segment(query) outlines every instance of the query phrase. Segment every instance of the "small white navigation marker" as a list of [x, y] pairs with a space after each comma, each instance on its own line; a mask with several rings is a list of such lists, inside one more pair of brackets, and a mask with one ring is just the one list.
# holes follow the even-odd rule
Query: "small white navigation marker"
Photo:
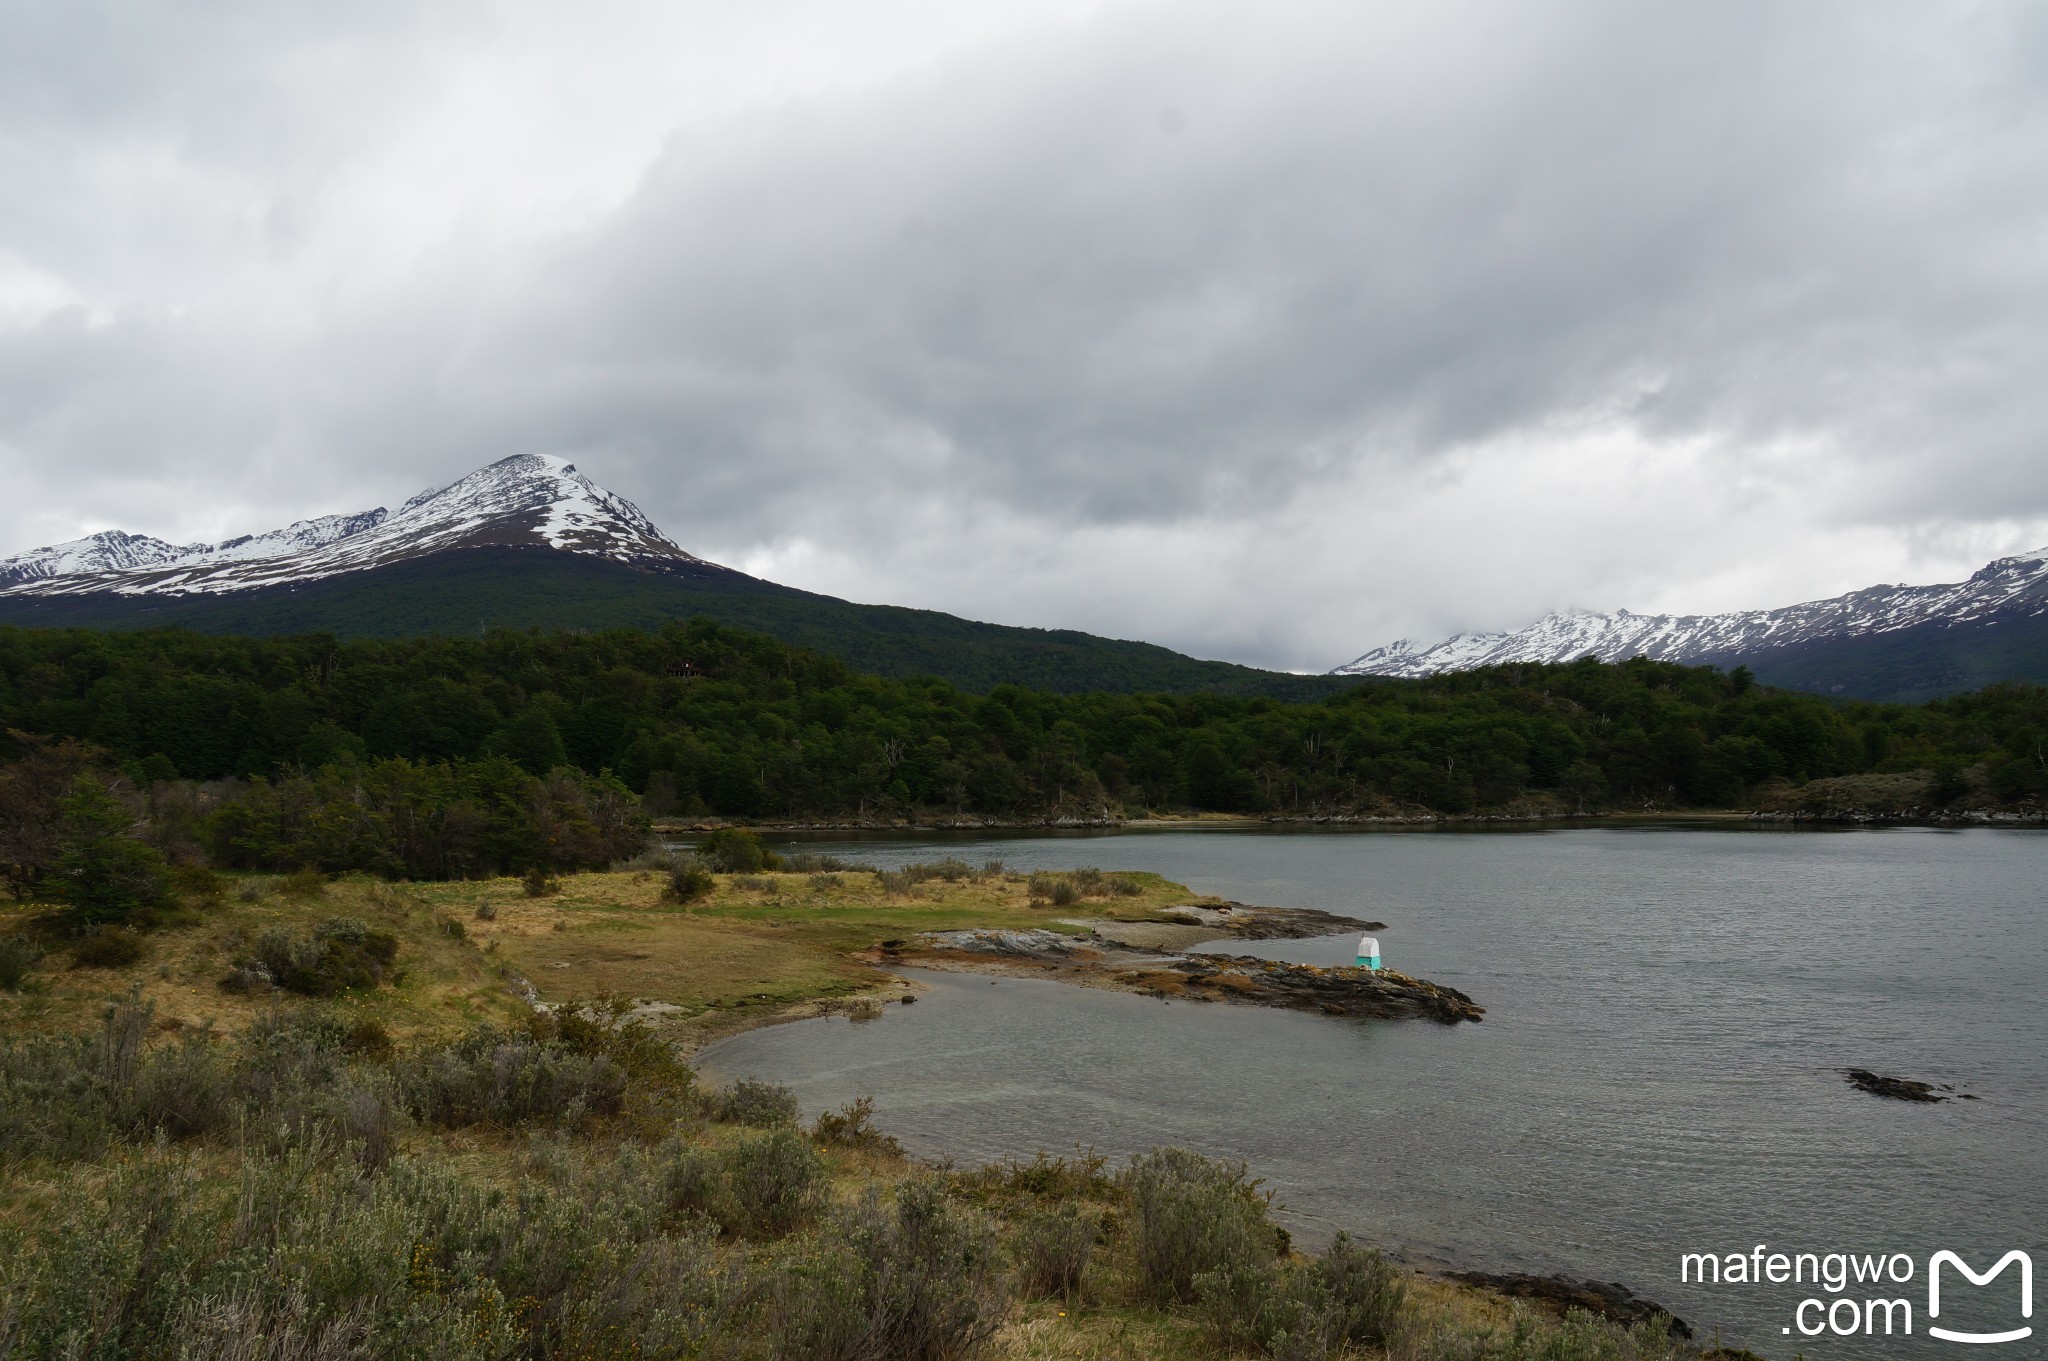
[[1376, 937], [1368, 935], [1361, 938], [1358, 946], [1356, 966], [1377, 971], [1381, 966], [1380, 946]]

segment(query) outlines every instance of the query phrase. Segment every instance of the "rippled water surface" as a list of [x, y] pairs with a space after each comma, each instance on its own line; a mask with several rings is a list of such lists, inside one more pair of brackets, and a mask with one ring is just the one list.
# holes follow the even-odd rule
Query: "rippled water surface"
[[[1695, 1323], [1774, 1356], [2043, 1355], [2048, 1308], [2032, 1340], [1986, 1349], [1925, 1340], [1925, 1260], [1948, 1247], [1983, 1265], [2017, 1246], [2048, 1269], [2048, 840], [2033, 832], [1902, 830], [1808, 833], [1662, 828], [1501, 832], [1354, 833], [1172, 832], [1110, 836], [819, 842], [809, 847], [882, 864], [949, 854], [1031, 868], [1085, 865], [1156, 870], [1201, 892], [1262, 904], [1317, 907], [1387, 922], [1379, 935], [1390, 965], [1463, 989], [1489, 1009], [1483, 1025], [1364, 1024], [1290, 1012], [1155, 1000], [1047, 983], [929, 974], [925, 1000], [874, 1023], [808, 1022], [739, 1035], [705, 1055], [714, 1077], [761, 1076], [789, 1084], [812, 1110], [866, 1094], [913, 1152], [968, 1161], [1089, 1145], [1116, 1155], [1169, 1141], [1247, 1160], [1278, 1189], [1294, 1226], [1312, 1240], [1342, 1226], [1418, 1261], [1618, 1279]], [[1811, 1287], [1680, 1284], [1682, 1252], [1747, 1252], [1760, 1243], [1779, 1251], [1909, 1252], [1924, 1273], [1879, 1293], [1913, 1300], [1914, 1340], [1807, 1339], [1782, 1333]], [[1850, 1065], [1949, 1083], [1982, 1099], [1914, 1106], [1858, 1093], [1841, 1080]], [[1986, 1290], [1945, 1282], [1943, 1323], [2014, 1327], [2018, 1292], [2011, 1275]], [[1261, 953], [1315, 963], [1348, 963], [1354, 937], [1266, 944]]]

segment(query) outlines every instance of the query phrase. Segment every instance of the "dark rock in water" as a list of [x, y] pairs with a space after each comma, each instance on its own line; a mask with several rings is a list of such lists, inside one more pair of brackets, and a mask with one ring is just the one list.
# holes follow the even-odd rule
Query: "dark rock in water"
[[1880, 1075], [1865, 1069], [1844, 1069], [1845, 1078], [1852, 1086], [1871, 1094], [1898, 1100], [1927, 1103], [1943, 1101], [1949, 1099], [1937, 1093], [1933, 1084], [1892, 1076]]
[[1206, 954], [1185, 957], [1169, 965], [1189, 996], [1319, 1011], [1334, 1015], [1383, 1019], [1420, 1017], [1448, 1024], [1483, 1020], [1484, 1008], [1457, 989], [1389, 970], [1373, 971], [1346, 967], [1328, 968], [1249, 957]]
[[[884, 965], [907, 962], [1016, 974], [1027, 970], [1036, 975], [1106, 986], [1166, 1000], [1225, 1001], [1302, 1010], [1349, 1018], [1391, 1019], [1420, 1018], [1447, 1024], [1482, 1020], [1485, 1009], [1459, 990], [1387, 969], [1374, 971], [1346, 966], [1329, 968], [1241, 956], [1178, 953], [1123, 945], [1098, 935], [1072, 936], [1042, 929], [966, 929], [922, 934], [911, 951], [875, 950], [868, 960]], [[1328, 922], [1326, 914], [1305, 914], [1322, 921], [1310, 923], [1291, 909], [1254, 909], [1274, 931], [1268, 938], [1322, 934], [1305, 927]]]
[[1625, 1326], [1633, 1326], [1662, 1320], [1673, 1337], [1690, 1338], [1693, 1332], [1687, 1324], [1656, 1303], [1636, 1296], [1626, 1287], [1616, 1282], [1574, 1281], [1564, 1277], [1470, 1272], [1453, 1272], [1451, 1278], [1464, 1283], [1483, 1287], [1510, 1297], [1532, 1300], [1562, 1315], [1574, 1307]]
[[1228, 934], [1239, 939], [1297, 939], [1356, 930], [1384, 930], [1386, 923], [1343, 916], [1315, 909], [1259, 907], [1233, 902], [1211, 910], [1228, 923]]

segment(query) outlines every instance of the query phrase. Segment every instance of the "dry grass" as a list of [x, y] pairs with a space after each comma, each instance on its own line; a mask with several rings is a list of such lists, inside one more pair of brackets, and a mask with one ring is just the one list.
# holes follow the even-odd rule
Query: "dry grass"
[[1202, 1327], [1191, 1318], [1168, 1315], [1147, 1309], [1108, 1307], [1069, 1310], [1056, 1302], [1033, 1302], [1020, 1306], [989, 1346], [987, 1355], [999, 1361], [1177, 1361], [1216, 1354]]
[[[335, 1005], [379, 1022], [400, 1041], [456, 1033], [481, 1020], [513, 1021], [527, 1009], [516, 988], [521, 976], [548, 1002], [608, 995], [646, 1001], [719, 1030], [754, 1023], [801, 1003], [841, 1004], [887, 981], [853, 956], [883, 940], [935, 929], [1029, 926], [1072, 931], [1049, 906], [1033, 905], [1023, 876], [928, 881], [891, 894], [869, 873], [721, 875], [711, 896], [686, 906], [661, 901], [662, 876], [640, 871], [567, 875], [552, 897], [529, 898], [519, 879], [391, 885], [358, 876], [327, 883], [316, 894], [272, 876], [233, 875], [226, 895], [144, 935], [141, 961], [121, 969], [71, 970], [65, 952], [54, 949], [21, 992], [0, 992], [0, 1024], [12, 1030], [70, 1029], [97, 1024], [99, 1004], [139, 988], [165, 1029], [239, 1030], [274, 1002], [269, 995], [229, 993], [219, 983], [265, 930], [282, 927], [302, 935], [327, 917], [355, 917], [400, 939], [396, 986], [345, 995]], [[1090, 906], [1092, 914], [1130, 921], [1161, 921], [1163, 907], [1192, 900], [1187, 890], [1153, 875], [1134, 875], [1142, 894]], [[0, 934], [25, 928], [45, 906], [0, 905]]]
[[[891, 894], [872, 873], [841, 873], [822, 883], [806, 873], [719, 876], [712, 895], [685, 906], [662, 901], [660, 875], [639, 871], [565, 877], [560, 895], [544, 900], [526, 899], [516, 880], [415, 887], [424, 901], [473, 918], [478, 900], [490, 901], [496, 919], [468, 921], [471, 938], [519, 970], [547, 1000], [614, 994], [672, 1005], [688, 1014], [780, 1008], [796, 1002], [845, 997], [871, 989], [880, 981], [876, 971], [853, 956], [884, 941], [927, 931], [980, 927], [1035, 927], [1072, 931], [1049, 906], [1033, 906], [1022, 876], [951, 882], [936, 879]], [[1154, 875], [1132, 875], [1144, 891], [1100, 905], [1104, 914], [1123, 920], [1156, 920], [1167, 905], [1190, 901], [1188, 890]]]
[[[329, 883], [319, 896], [287, 896], [273, 877], [249, 876], [235, 878], [235, 890], [253, 890], [253, 902], [234, 891], [213, 905], [185, 910], [167, 924], [144, 935], [141, 961], [123, 969], [70, 970], [59, 953], [42, 963], [22, 992], [0, 992], [0, 1025], [13, 1032], [84, 1028], [99, 1023], [99, 1003], [138, 990], [154, 1007], [159, 1029], [174, 1030], [211, 1025], [220, 1030], [240, 1030], [274, 1003], [269, 995], [232, 993], [219, 986], [237, 958], [246, 955], [264, 930], [283, 927], [301, 935], [329, 917], [354, 917], [400, 938], [395, 986], [346, 995], [335, 1002], [346, 1014], [377, 1020], [400, 1039], [456, 1033], [481, 1020], [510, 1020], [527, 1010], [490, 959], [475, 943], [448, 935], [441, 911], [423, 902], [415, 889], [356, 878]], [[0, 932], [22, 929], [46, 907], [8, 904], [0, 910]]]

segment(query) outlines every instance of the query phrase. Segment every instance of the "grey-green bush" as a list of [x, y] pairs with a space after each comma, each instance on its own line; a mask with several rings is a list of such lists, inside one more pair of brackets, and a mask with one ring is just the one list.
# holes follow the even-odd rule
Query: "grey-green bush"
[[809, 1142], [793, 1127], [785, 1126], [734, 1146], [726, 1155], [725, 1175], [731, 1198], [734, 1227], [758, 1236], [778, 1236], [808, 1221], [816, 1211], [825, 1176], [823, 1164]]
[[715, 1093], [710, 1100], [713, 1117], [719, 1121], [761, 1128], [794, 1123], [799, 1115], [796, 1099], [787, 1087], [750, 1079], [741, 1079]]
[[955, 1202], [935, 1180], [903, 1183], [891, 1206], [871, 1187], [858, 1206], [836, 1216], [807, 1252], [785, 1264], [772, 1287], [769, 1320], [774, 1357], [808, 1361], [953, 1361], [973, 1354], [999, 1328], [1007, 1296], [997, 1266], [996, 1240], [992, 1227], [976, 1213]]
[[609, 1056], [580, 1054], [563, 1045], [539, 1041], [482, 1026], [461, 1041], [402, 1065], [399, 1075], [413, 1113], [424, 1122], [445, 1127], [574, 1124], [587, 1117], [616, 1115], [623, 1104], [627, 1082], [625, 1073]]
[[520, 1356], [711, 1356], [737, 1351], [746, 1289], [737, 1269], [721, 1267], [703, 1235], [656, 1228], [633, 1156], [602, 1163], [585, 1177], [529, 1180], [514, 1195], [464, 1181], [443, 1165], [397, 1159], [374, 1177], [325, 1148], [307, 1148], [279, 1158], [247, 1158], [239, 1184], [203, 1181], [181, 1153], [144, 1155], [117, 1168], [102, 1194], [65, 1197], [29, 1243], [0, 1241], [0, 1351], [23, 1356], [152, 1356], [319, 1361], [358, 1356], [412, 1356], [487, 1361]]
[[1136, 1256], [1141, 1292], [1158, 1303], [1192, 1303], [1198, 1298], [1197, 1277], [1217, 1274], [1234, 1279], [1248, 1272], [1270, 1271], [1278, 1250], [1274, 1228], [1266, 1218], [1267, 1205], [1241, 1162], [1214, 1161], [1182, 1148], [1160, 1148], [1136, 1157], [1125, 1174], [1135, 1218]]
[[1027, 1294], [1039, 1297], [1073, 1298], [1079, 1288], [1100, 1231], [1100, 1221], [1095, 1213], [1071, 1202], [1027, 1214], [1018, 1225], [1011, 1245], [1019, 1286]]

